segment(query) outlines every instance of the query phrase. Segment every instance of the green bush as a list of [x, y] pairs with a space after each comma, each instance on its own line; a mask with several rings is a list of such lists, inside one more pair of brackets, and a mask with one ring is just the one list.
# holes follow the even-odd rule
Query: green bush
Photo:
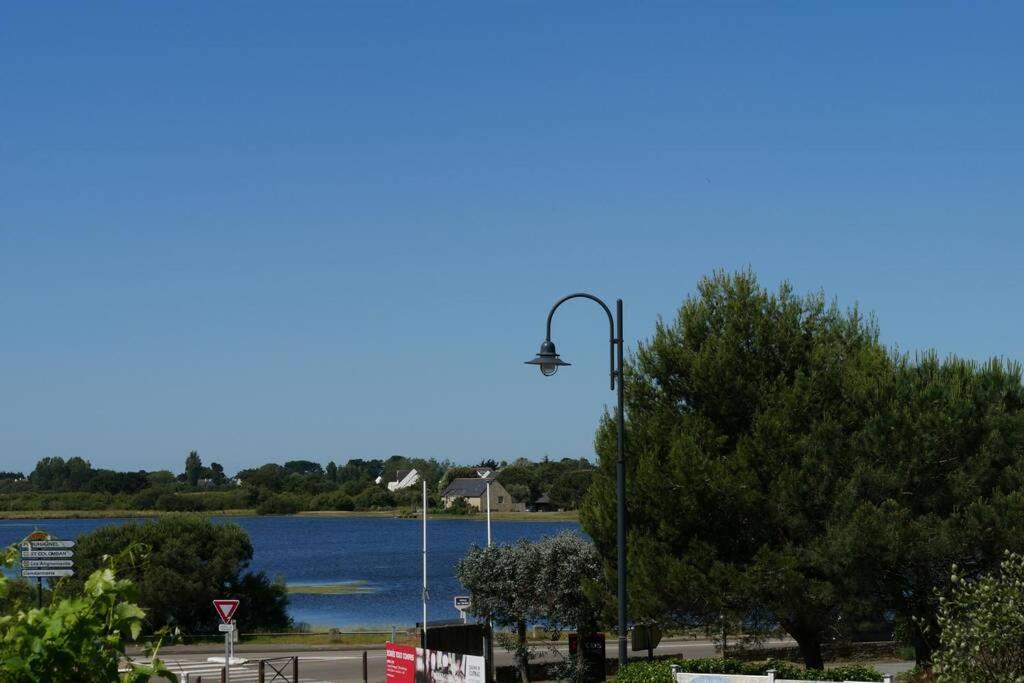
[[941, 681], [952, 683], [975, 683], [979, 681], [1024, 681], [1024, 564], [1024, 556], [1008, 552], [999, 572], [972, 579], [961, 578], [955, 565], [951, 582], [953, 586], [951, 594], [940, 601], [938, 620], [941, 627], [941, 647], [933, 660]]
[[163, 494], [156, 500], [155, 507], [157, 510], [173, 512], [193, 512], [204, 511], [205, 507], [201, 500], [192, 497], [175, 494]]
[[82, 589], [81, 577], [103, 566], [108, 556], [115, 556], [127, 548], [140, 548], [145, 550], [121, 561], [119, 574], [133, 581], [139, 590], [138, 602], [147, 611], [146, 628], [156, 629], [166, 626], [179, 627], [186, 632], [201, 633], [214, 631], [218, 621], [211, 607], [211, 600], [224, 597], [241, 599], [242, 606], [238, 614], [239, 625], [244, 631], [288, 628], [287, 595], [283, 587], [262, 573], [248, 570], [254, 554], [251, 541], [242, 528], [235, 524], [211, 522], [207, 517], [199, 515], [167, 514], [146, 522], [101, 527], [92, 532], [80, 535], [75, 550], [76, 575], [58, 583], [58, 598]]
[[332, 492], [319, 494], [312, 499], [311, 504], [312, 508], [318, 510], [341, 511], [351, 511], [355, 509], [355, 504], [351, 497], [340, 491], [334, 491]]
[[665, 661], [656, 661], [652, 662], [637, 662], [629, 663], [618, 672], [616, 679], [617, 683], [675, 683], [671, 673], [670, 663]]
[[618, 683], [674, 683], [671, 673], [671, 664], [679, 664], [684, 672], [695, 673], [747, 675], [765, 675], [769, 669], [775, 670], [778, 678], [794, 680], [839, 681], [883, 681], [883, 676], [873, 668], [861, 666], [844, 666], [821, 670], [805, 669], [792, 663], [768, 660], [764, 662], [744, 662], [732, 659], [708, 658], [679, 661], [634, 662], [629, 664], [618, 673], [617, 679]]
[[[135, 603], [138, 593], [132, 582], [118, 577], [113, 561], [107, 558], [102, 567], [91, 573], [78, 590], [72, 594], [53, 601], [41, 610], [17, 605], [4, 605], [0, 620], [0, 683], [78, 683], [88, 681], [121, 681], [125, 683], [144, 683], [158, 677], [171, 681], [179, 680], [156, 656], [159, 641], [147, 652], [149, 664], [132, 663], [128, 672], [119, 675], [118, 666], [125, 658], [127, 644], [138, 639], [147, 613]], [[14, 547], [0, 550], [0, 565], [10, 569], [16, 556]], [[11, 582], [0, 572], [0, 596], [8, 592]]]
[[392, 492], [380, 489], [376, 487], [372, 487], [363, 491], [354, 498], [355, 509], [360, 510], [368, 510], [394, 507], [394, 497]]
[[935, 683], [936, 679], [935, 675], [930, 668], [922, 667], [915, 667], [913, 670], [897, 674], [896, 679], [896, 683]]
[[297, 497], [286, 494], [279, 494], [268, 498], [261, 502], [256, 510], [258, 515], [275, 515], [294, 514], [298, 512], [302, 509], [301, 501]]
[[237, 488], [219, 491], [210, 491], [192, 494], [188, 494], [189, 497], [193, 497], [201, 500], [203, 505], [206, 510], [223, 510], [242, 509], [246, 508], [250, 505], [248, 492], [236, 487]]
[[160, 490], [152, 487], [149, 487], [133, 495], [130, 504], [130, 509], [137, 510], [147, 510], [155, 508], [158, 500], [161, 494]]

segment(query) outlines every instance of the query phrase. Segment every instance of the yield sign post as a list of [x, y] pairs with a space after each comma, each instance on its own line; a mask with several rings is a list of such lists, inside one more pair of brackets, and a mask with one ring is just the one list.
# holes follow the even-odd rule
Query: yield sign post
[[232, 618], [236, 611], [239, 605], [239, 600], [235, 599], [220, 599], [212, 601], [218, 614], [224, 624], [230, 623]]
[[222, 628], [225, 632], [225, 654], [224, 661], [225, 665], [223, 670], [225, 683], [230, 683], [230, 671], [233, 654], [233, 638], [236, 627], [232, 619], [239, 605], [239, 600], [235, 599], [218, 599], [213, 601], [214, 606], [219, 616], [224, 624], [228, 625], [229, 630]]

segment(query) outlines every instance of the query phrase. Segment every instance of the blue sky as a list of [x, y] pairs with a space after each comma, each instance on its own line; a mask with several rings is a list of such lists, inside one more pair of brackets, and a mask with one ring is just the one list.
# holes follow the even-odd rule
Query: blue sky
[[554, 336], [571, 367], [550, 380], [520, 363], [536, 353], [549, 305], [578, 289], [625, 300], [627, 340], [648, 338], [659, 315], [670, 318], [704, 273], [750, 266], [770, 286], [788, 278], [799, 291], [818, 290], [876, 313], [885, 341], [907, 350], [1024, 360], [1021, 307], [1024, 198], [1024, 48], [1019, 40], [1024, 11], [1018, 3], [513, 3], [18, 3], [0, 3], [0, 469], [28, 470], [43, 455], [81, 456], [104, 468], [180, 469], [189, 449], [233, 470], [268, 461], [409, 455], [472, 462], [485, 458], [592, 456], [593, 427], [614, 396], [607, 388], [605, 323], [598, 308], [581, 301], [560, 310]]

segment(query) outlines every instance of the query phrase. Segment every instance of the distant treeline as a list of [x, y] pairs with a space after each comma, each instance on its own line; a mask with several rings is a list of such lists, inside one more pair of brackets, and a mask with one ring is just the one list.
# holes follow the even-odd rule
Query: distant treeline
[[205, 467], [198, 452], [192, 450], [185, 459], [183, 472], [176, 474], [168, 470], [125, 472], [93, 468], [89, 461], [79, 458], [44, 457], [27, 477], [21, 473], [0, 472], [0, 511], [114, 510], [195, 512], [254, 509], [263, 514], [287, 514], [302, 511], [365, 511], [418, 507], [422, 493], [419, 485], [395, 491], [388, 490], [387, 483], [397, 480], [399, 472], [415, 469], [428, 486], [429, 504], [441, 508], [441, 492], [456, 477], [477, 476], [478, 467], [491, 467], [515, 501], [529, 506], [545, 495], [552, 508], [577, 509], [591, 481], [594, 466], [585, 458], [532, 461], [522, 458], [511, 463], [486, 460], [473, 467], [457, 466], [448, 461], [393, 456], [387, 459], [353, 459], [339, 465], [332, 461], [325, 466], [313, 461], [297, 460], [242, 470], [230, 478], [218, 462]]

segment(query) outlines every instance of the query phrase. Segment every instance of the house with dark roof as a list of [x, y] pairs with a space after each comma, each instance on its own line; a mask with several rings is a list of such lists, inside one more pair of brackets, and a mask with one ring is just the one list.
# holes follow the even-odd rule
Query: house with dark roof
[[556, 509], [554, 505], [547, 494], [543, 494], [531, 505], [531, 510], [539, 512], [547, 511], [551, 511]]
[[514, 502], [511, 496], [495, 478], [487, 479], [478, 477], [454, 478], [442, 493], [442, 500], [445, 508], [449, 508], [460, 498], [465, 499], [468, 505], [482, 511], [487, 510], [487, 494], [488, 482], [490, 482], [490, 511], [514, 511], [522, 509], [522, 505]]

